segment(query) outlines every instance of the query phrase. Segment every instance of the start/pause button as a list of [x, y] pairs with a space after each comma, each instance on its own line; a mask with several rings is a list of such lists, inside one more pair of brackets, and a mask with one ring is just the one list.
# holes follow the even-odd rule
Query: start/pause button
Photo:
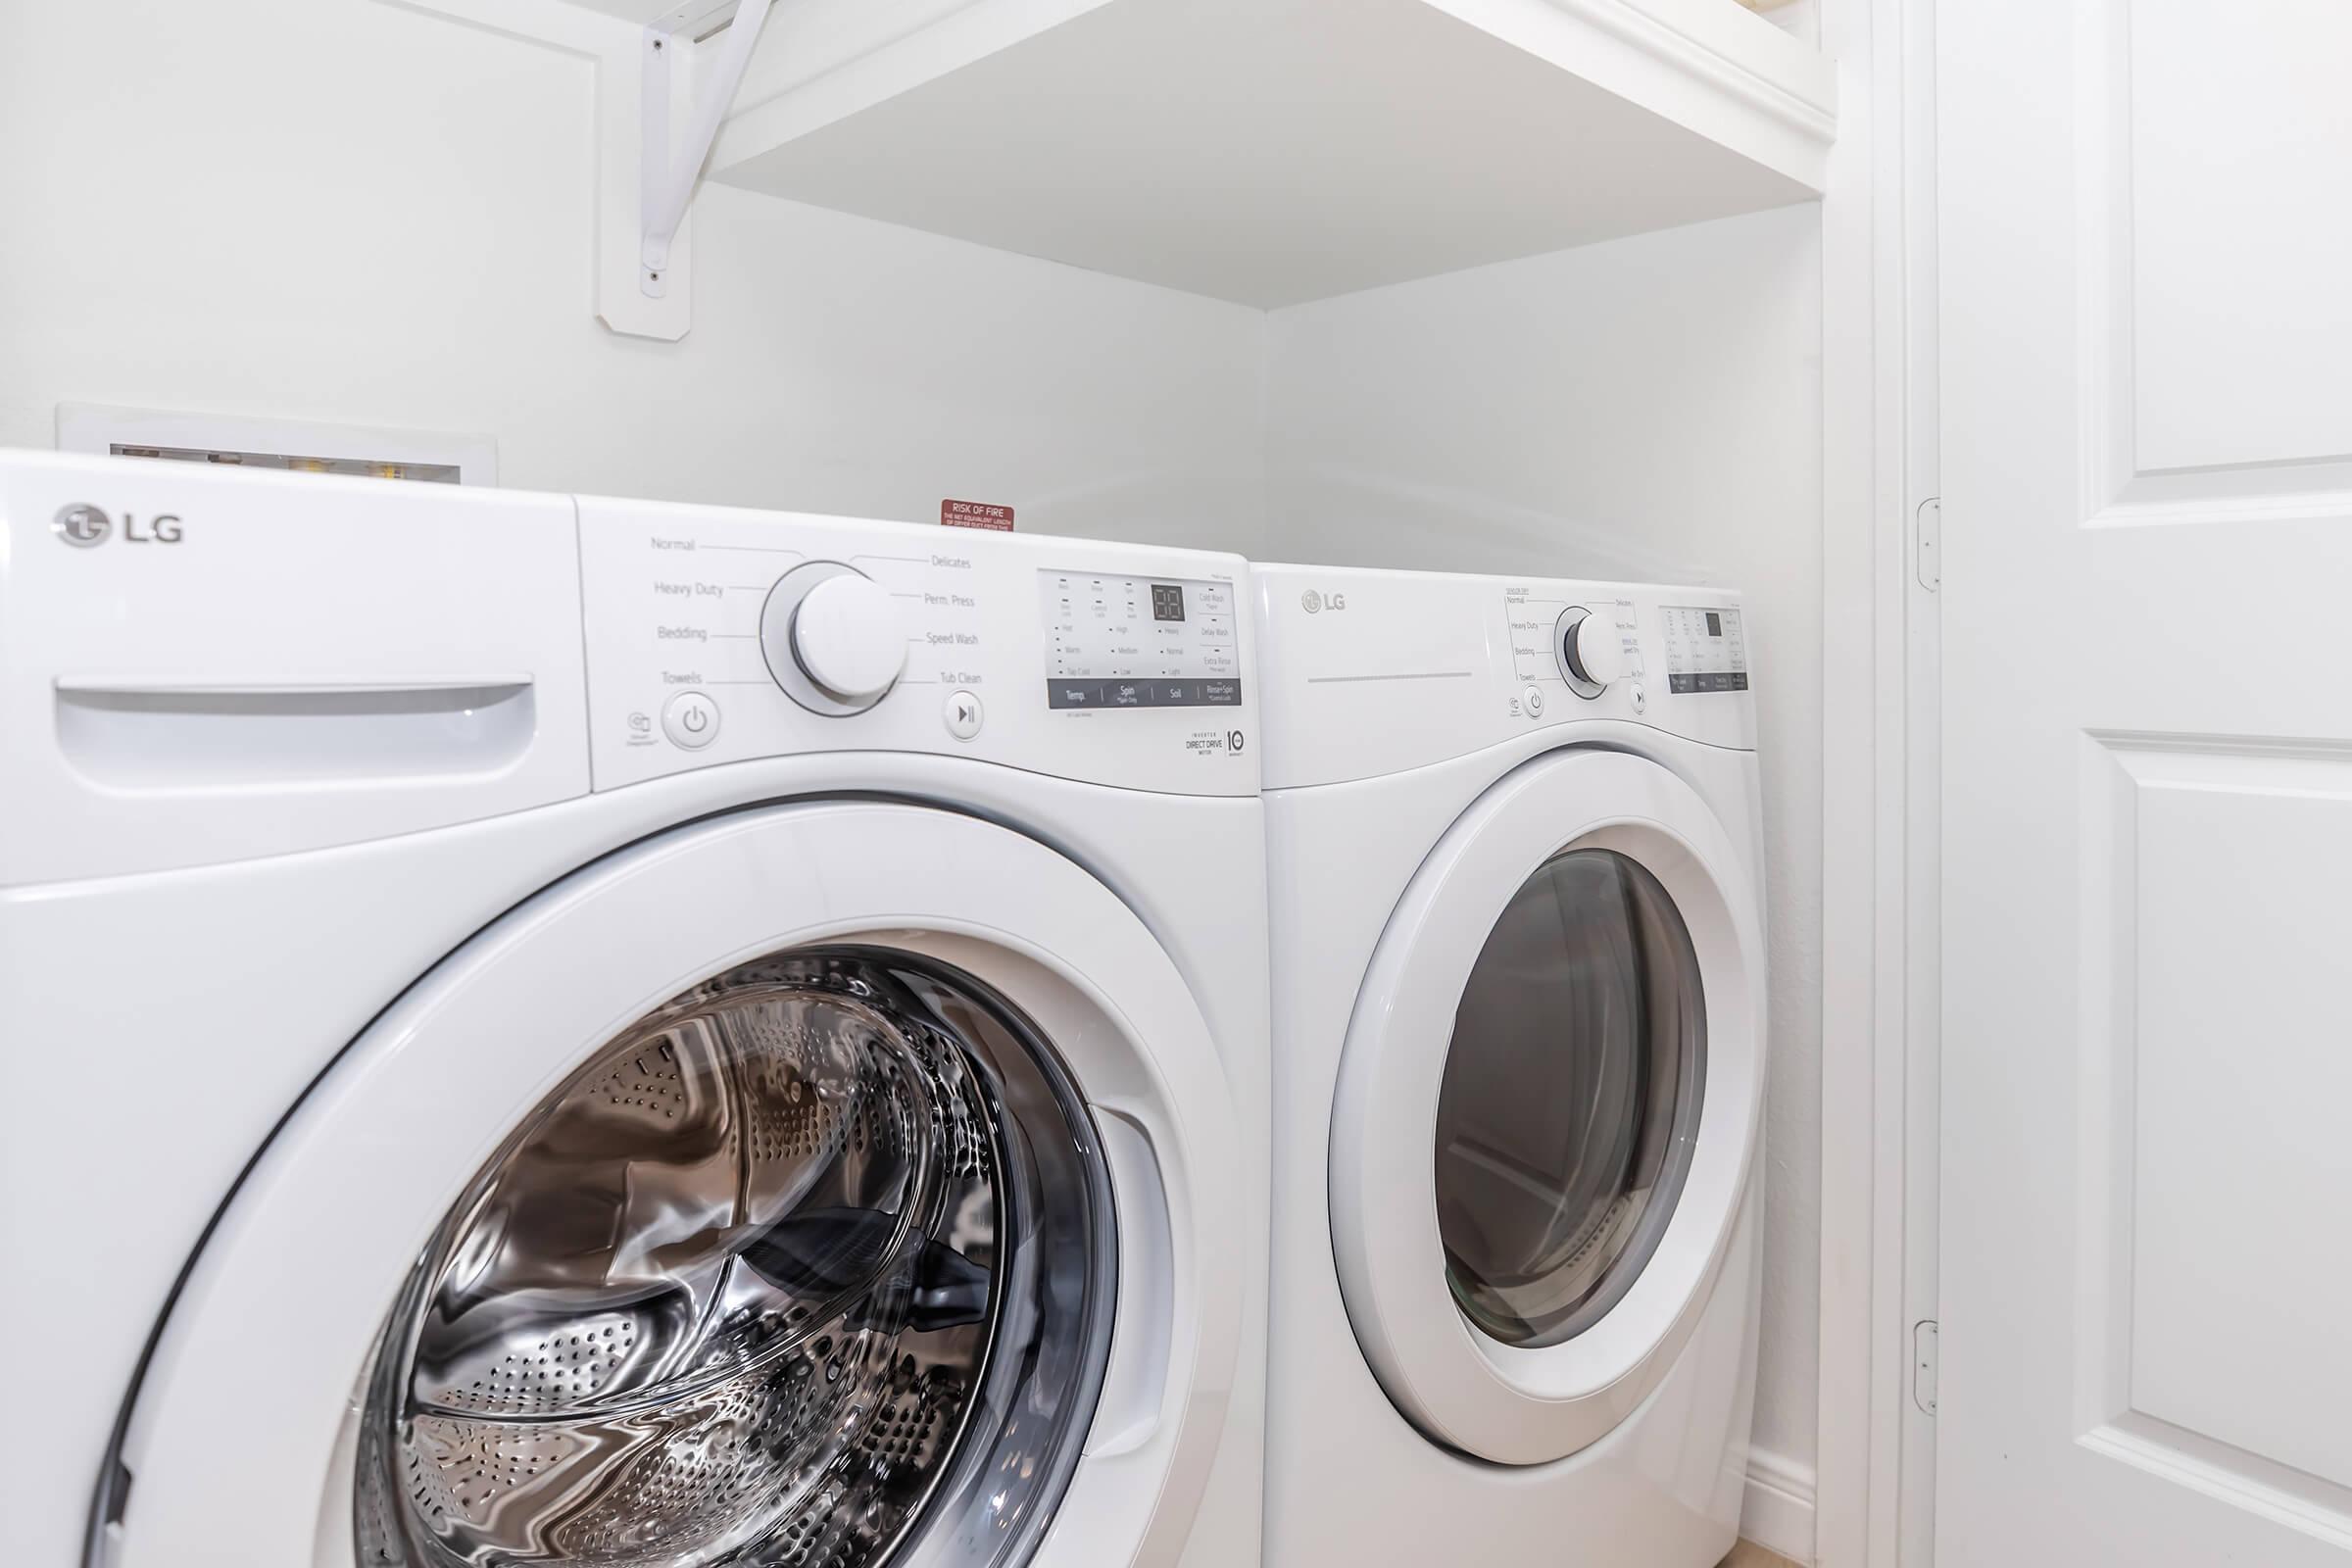
[[978, 734], [984, 721], [984, 711], [979, 697], [967, 691], [956, 691], [947, 698], [943, 711], [943, 720], [951, 734], [960, 740], [969, 740]]
[[662, 730], [673, 744], [688, 750], [700, 750], [714, 740], [719, 728], [719, 710], [711, 699], [700, 691], [690, 690], [675, 694], [665, 706], [662, 714]]

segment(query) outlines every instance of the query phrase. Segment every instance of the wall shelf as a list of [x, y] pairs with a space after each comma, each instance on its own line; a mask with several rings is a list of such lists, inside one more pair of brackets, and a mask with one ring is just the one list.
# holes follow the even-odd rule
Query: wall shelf
[[1731, 0], [788, 0], [778, 5], [708, 167], [709, 177], [761, 192], [1264, 309], [1818, 197], [1836, 125], [1833, 63]]
[[[1267, 309], [1819, 197], [1837, 128], [1835, 64], [1734, 0], [782, 0], [742, 10], [739, 0], [390, 0], [590, 58], [598, 71], [598, 315], [615, 331], [674, 341], [691, 328], [691, 195], [703, 178], [1167, 287]], [[690, 167], [715, 118], [710, 158]]]

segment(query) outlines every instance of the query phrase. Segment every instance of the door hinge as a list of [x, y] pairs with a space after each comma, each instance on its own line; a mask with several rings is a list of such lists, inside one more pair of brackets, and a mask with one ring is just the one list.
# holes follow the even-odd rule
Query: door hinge
[[1913, 1388], [1912, 1396], [1916, 1405], [1925, 1414], [1933, 1418], [1937, 1412], [1938, 1353], [1938, 1323], [1935, 1320], [1923, 1320], [1914, 1325]]
[[1931, 497], [1921, 503], [1915, 512], [1915, 555], [1917, 579], [1922, 587], [1932, 592], [1938, 591], [1940, 584], [1940, 533], [1941, 506], [1939, 497]]

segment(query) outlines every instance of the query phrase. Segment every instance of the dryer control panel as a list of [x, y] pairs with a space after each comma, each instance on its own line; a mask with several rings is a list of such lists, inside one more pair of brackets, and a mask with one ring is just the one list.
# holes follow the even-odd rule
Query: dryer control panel
[[821, 751], [891, 750], [972, 756], [1061, 777], [1176, 794], [1250, 795], [1259, 788], [1244, 562], [1215, 554], [827, 517], [581, 498], [578, 505], [592, 769], [597, 790], [749, 758]]
[[1277, 788], [1392, 774], [1471, 753], [1537, 728], [1598, 719], [1635, 723], [1734, 750], [1754, 747], [1750, 654], [1739, 596], [1719, 589], [1263, 564], [1251, 568], [1267, 718], [1266, 788]]

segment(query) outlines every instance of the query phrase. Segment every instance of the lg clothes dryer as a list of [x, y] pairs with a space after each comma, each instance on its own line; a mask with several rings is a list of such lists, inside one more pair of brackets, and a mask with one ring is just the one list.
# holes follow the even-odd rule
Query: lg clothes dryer
[[1747, 649], [1739, 600], [1720, 591], [1281, 566], [1253, 568], [1269, 732], [1265, 767], [1274, 954], [1275, 1160], [1267, 1561], [1286, 1565], [1453, 1562], [1710, 1568], [1735, 1542], [1754, 1384], [1759, 1129], [1765, 1048], [1758, 798]]
[[0, 762], [0, 1047], [23, 1101], [5, 1144], [0, 1339], [19, 1348], [1, 1457], [0, 1555], [15, 1568], [597, 1566], [1060, 1568], [1258, 1560], [1267, 1058], [1257, 710], [1242, 562], [1226, 557], [827, 519], [199, 469], [171, 463], [1, 459], [0, 705], [12, 737]]

